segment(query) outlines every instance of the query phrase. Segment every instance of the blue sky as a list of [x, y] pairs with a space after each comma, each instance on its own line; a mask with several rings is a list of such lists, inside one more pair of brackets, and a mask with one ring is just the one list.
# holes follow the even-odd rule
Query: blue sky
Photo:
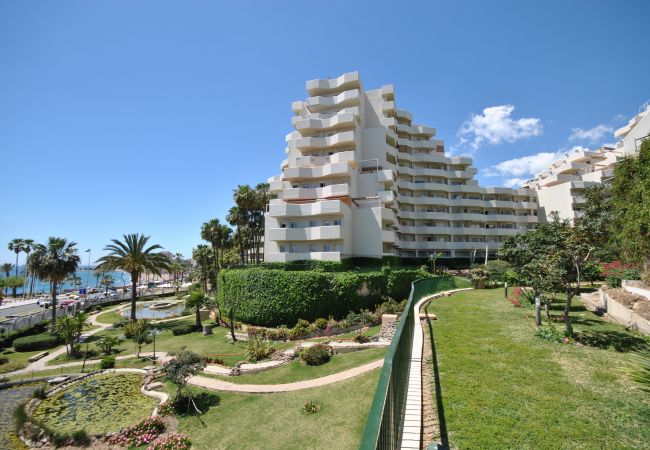
[[3, 169], [0, 184], [4, 206], [0, 226], [0, 261], [14, 261], [4, 243], [16, 237], [44, 240], [51, 235], [68, 237], [98, 257], [107, 241], [124, 233], [144, 232], [171, 251], [188, 254], [199, 241], [200, 224], [213, 217], [223, 218], [231, 203], [231, 191], [238, 184], [254, 184], [279, 173], [284, 153], [284, 135], [290, 131], [291, 101], [305, 98], [305, 80], [359, 70], [365, 89], [394, 83], [398, 107], [412, 111], [415, 122], [433, 126], [453, 153], [474, 155], [480, 181], [487, 185], [515, 184], [562, 151], [578, 145], [591, 148], [614, 141], [612, 130], [622, 126], [650, 96], [646, 78], [650, 62], [644, 55], [650, 1], [488, 1], [368, 2], [339, 1], [317, 2], [116, 1], [110, 2], [69, 1], [43, 2], [9, 0], [0, 3], [0, 151]]

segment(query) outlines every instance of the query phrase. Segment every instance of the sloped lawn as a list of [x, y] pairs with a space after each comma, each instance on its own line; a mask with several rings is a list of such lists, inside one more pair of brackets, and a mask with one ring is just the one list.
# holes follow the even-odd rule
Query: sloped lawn
[[[633, 360], [633, 352], [648, 345], [649, 339], [615, 324], [606, 323], [576, 302], [572, 312], [579, 344], [550, 343], [534, 336], [533, 310], [513, 307], [503, 296], [503, 289], [469, 291], [436, 300], [428, 306], [428, 311], [435, 313], [439, 320], [431, 322], [437, 355], [442, 392], [443, 419], [452, 448], [585, 449], [599, 448], [636, 449], [650, 448], [650, 395], [641, 391], [624, 375], [622, 368]], [[558, 305], [552, 313], [558, 317], [563, 305]], [[557, 328], [563, 331], [563, 323], [557, 323]]]

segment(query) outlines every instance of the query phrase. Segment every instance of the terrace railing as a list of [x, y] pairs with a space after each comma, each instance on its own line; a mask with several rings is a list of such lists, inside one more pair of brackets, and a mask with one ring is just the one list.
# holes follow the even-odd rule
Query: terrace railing
[[376, 392], [373, 401], [361, 444], [361, 450], [390, 450], [399, 448], [404, 420], [413, 341], [414, 315], [413, 307], [422, 297], [441, 291], [453, 289], [455, 285], [454, 278], [445, 276], [418, 280], [412, 283], [410, 294], [403, 313], [400, 318], [395, 335], [385, 357]]

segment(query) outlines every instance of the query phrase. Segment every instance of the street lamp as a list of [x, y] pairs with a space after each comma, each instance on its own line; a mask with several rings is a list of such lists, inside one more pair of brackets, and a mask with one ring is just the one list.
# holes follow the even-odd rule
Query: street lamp
[[89, 275], [90, 269], [91, 253], [91, 249], [87, 249], [85, 252], [89, 253], [88, 260], [87, 272], [86, 277], [86, 286], [88, 289], [89, 285]]
[[153, 338], [153, 357], [152, 357], [154, 366], [156, 363], [156, 340], [156, 336], [159, 332], [160, 334], [160, 330], [153, 328], [155, 329], [150, 330], [150, 334]]

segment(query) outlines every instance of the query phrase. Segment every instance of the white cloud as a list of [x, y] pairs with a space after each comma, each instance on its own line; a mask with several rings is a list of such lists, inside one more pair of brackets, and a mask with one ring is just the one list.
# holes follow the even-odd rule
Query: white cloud
[[511, 116], [515, 108], [513, 105], [502, 105], [485, 108], [481, 114], [473, 114], [470, 120], [466, 121], [461, 127], [458, 132], [461, 146], [468, 144], [471, 148], [477, 149], [485, 142], [495, 145], [504, 142], [512, 143], [524, 139], [541, 135], [543, 130], [541, 120], [537, 118], [525, 118], [513, 119]]
[[504, 181], [504, 185], [505, 187], [514, 188], [519, 188], [529, 179], [525, 178], [512, 178]]
[[614, 131], [612, 127], [601, 124], [590, 129], [572, 128], [572, 132], [569, 139], [573, 141], [584, 141], [595, 142], [599, 140], [605, 136], [605, 135], [610, 134]]
[[486, 177], [503, 177], [503, 184], [507, 187], [520, 187], [524, 182], [549, 168], [550, 164], [563, 158], [565, 154], [588, 149], [581, 146], [575, 146], [568, 150], [564, 149], [553, 152], [542, 152], [532, 155], [506, 160], [482, 170], [482, 175]]

